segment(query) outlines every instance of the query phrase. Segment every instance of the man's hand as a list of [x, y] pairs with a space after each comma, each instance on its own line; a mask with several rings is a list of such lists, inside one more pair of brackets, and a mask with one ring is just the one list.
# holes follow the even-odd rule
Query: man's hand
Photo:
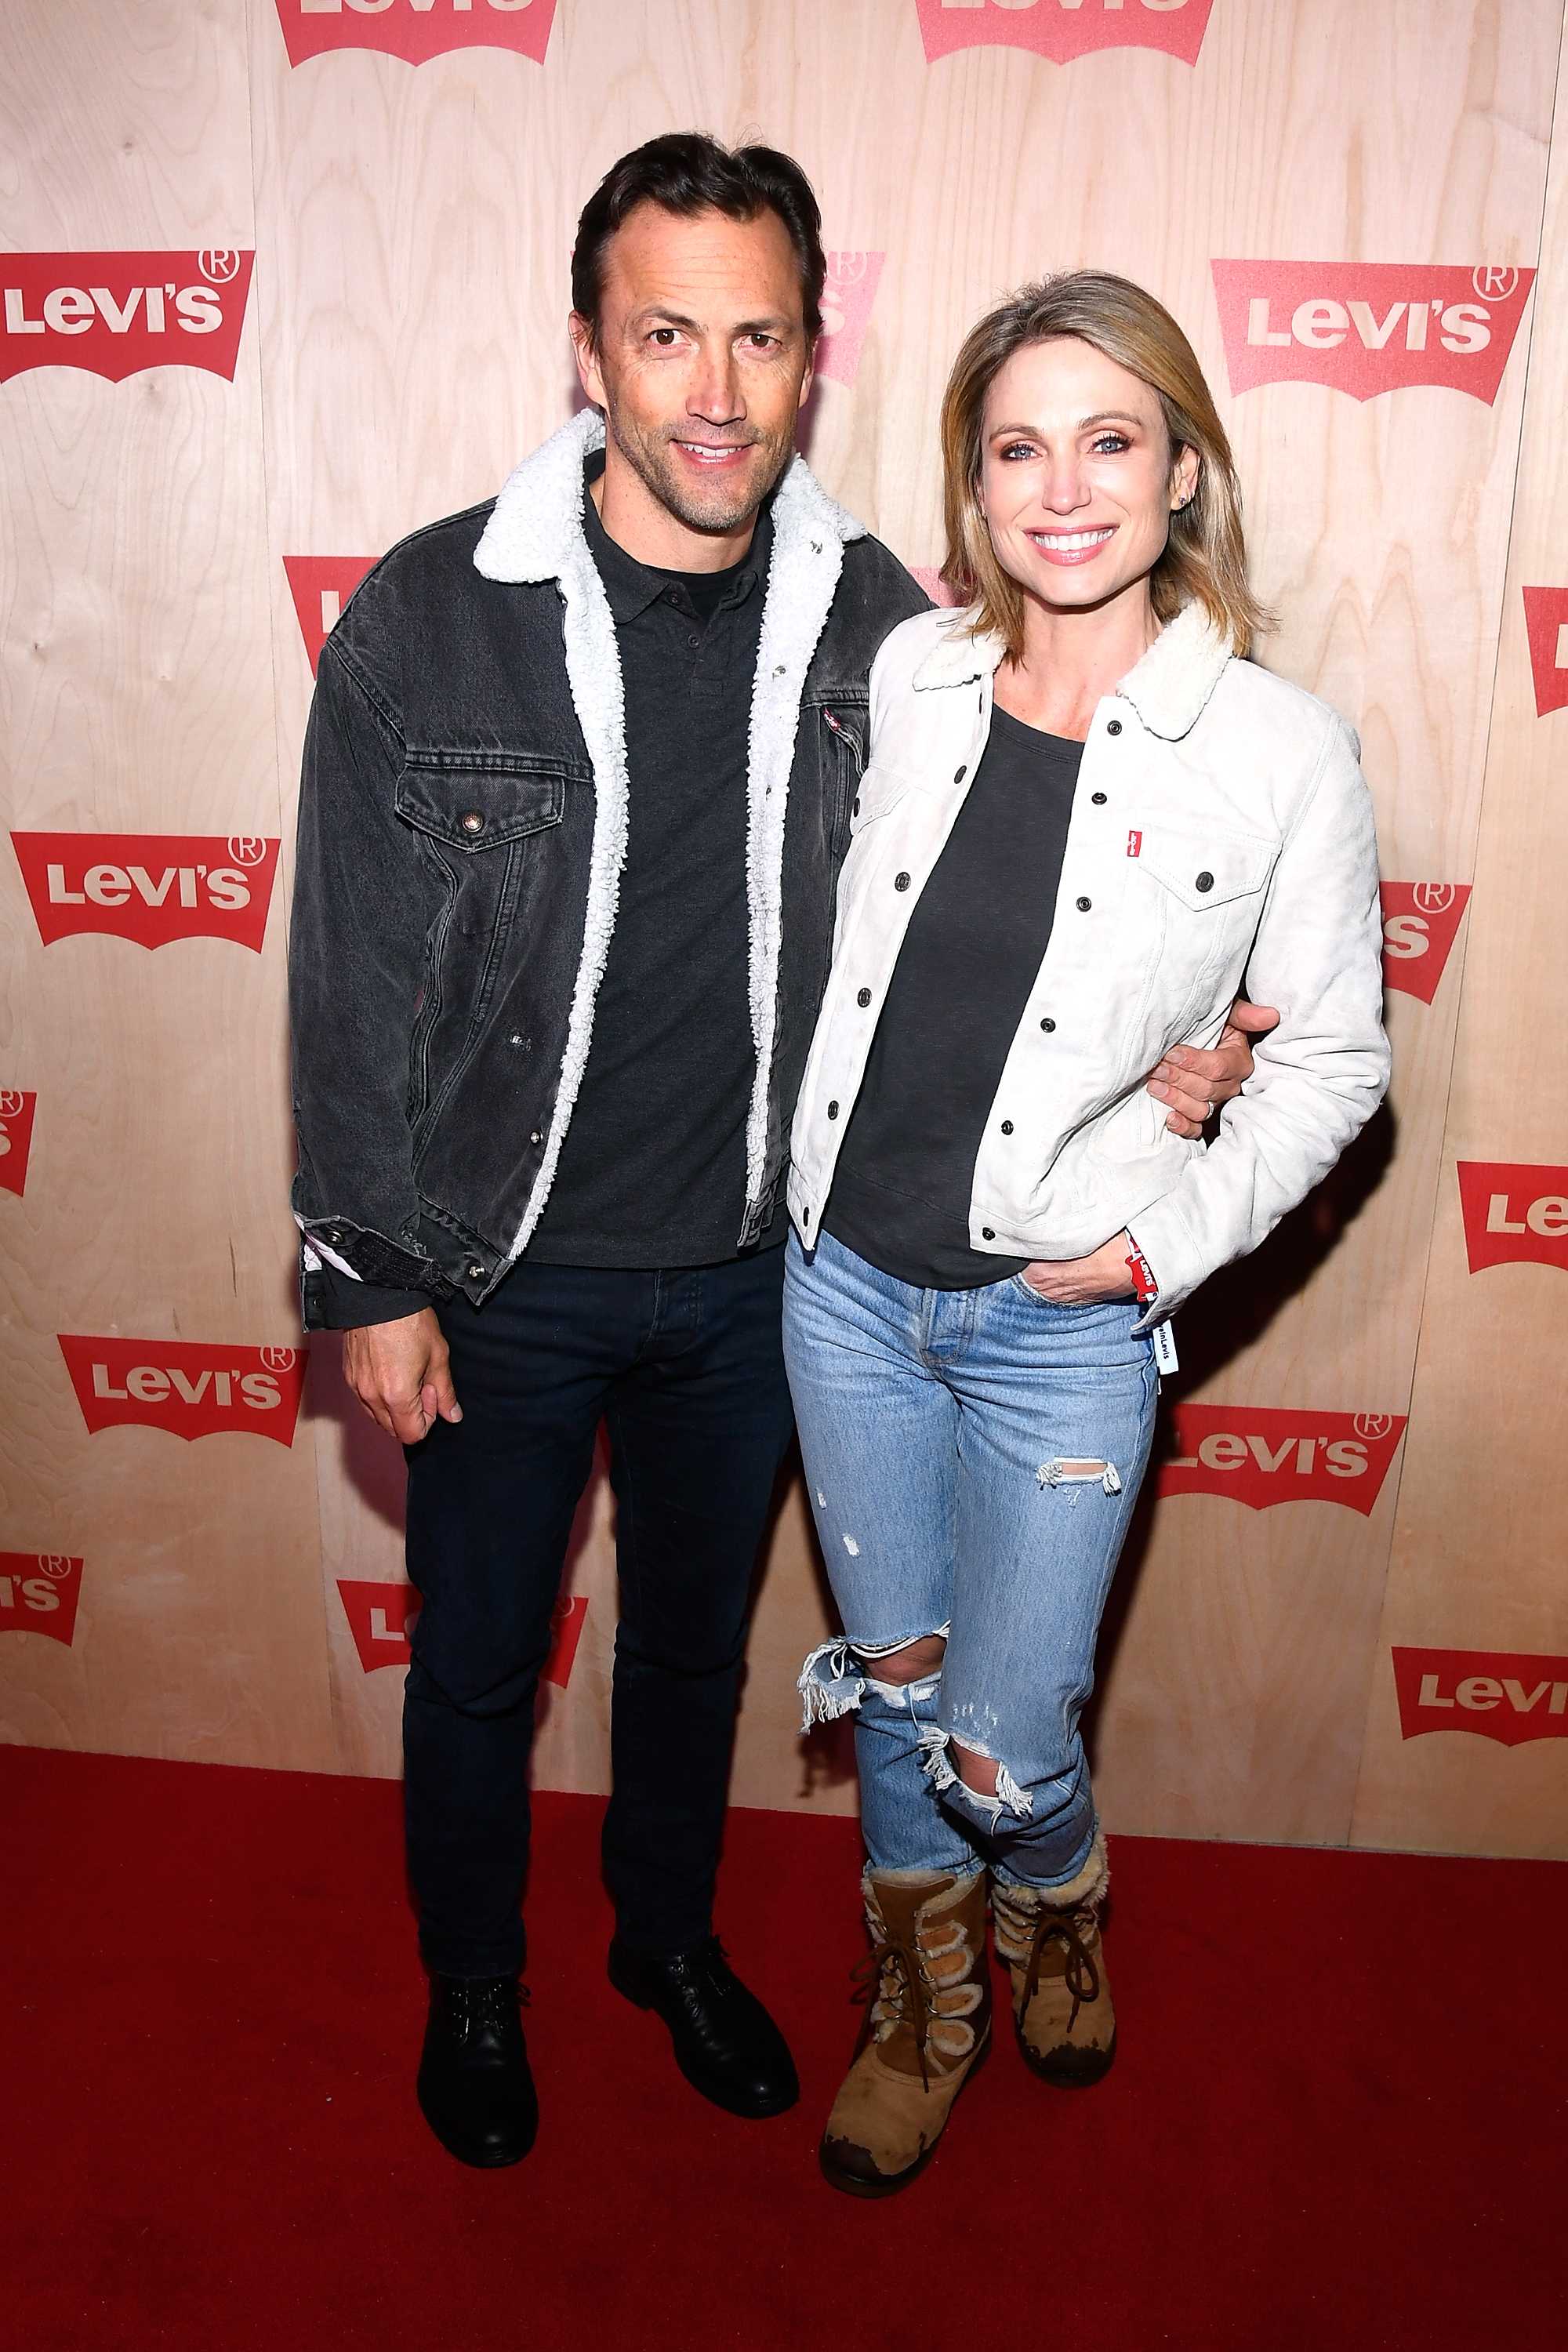
[[1032, 1263], [1023, 1270], [1023, 1280], [1043, 1298], [1057, 1305], [1074, 1306], [1098, 1303], [1136, 1296], [1136, 1288], [1127, 1261], [1131, 1245], [1126, 1232], [1113, 1237], [1089, 1255], [1070, 1261]]
[[1169, 1049], [1146, 1085], [1151, 1095], [1168, 1105], [1167, 1129], [1190, 1139], [1198, 1137], [1214, 1108], [1238, 1095], [1255, 1067], [1247, 1036], [1264, 1034], [1279, 1024], [1278, 1011], [1238, 998], [1215, 1050], [1182, 1045]]
[[462, 1418], [450, 1376], [447, 1346], [434, 1309], [427, 1307], [407, 1318], [343, 1331], [343, 1368], [346, 1382], [376, 1424], [405, 1445], [421, 1442], [438, 1416], [455, 1423]]

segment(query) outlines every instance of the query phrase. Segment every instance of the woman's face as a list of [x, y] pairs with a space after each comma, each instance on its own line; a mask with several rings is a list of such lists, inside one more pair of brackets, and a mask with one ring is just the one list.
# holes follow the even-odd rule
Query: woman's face
[[1197, 479], [1197, 454], [1187, 447], [1173, 457], [1158, 395], [1139, 378], [1079, 338], [1062, 338], [1024, 347], [1008, 361], [990, 386], [984, 415], [980, 498], [997, 559], [1007, 572], [1047, 607], [1064, 612], [1099, 606], [1142, 583], [1166, 546], [1170, 512], [1190, 496]]

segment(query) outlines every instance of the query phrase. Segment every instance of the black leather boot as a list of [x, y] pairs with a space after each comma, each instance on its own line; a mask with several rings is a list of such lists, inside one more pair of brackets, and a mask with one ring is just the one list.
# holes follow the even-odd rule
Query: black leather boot
[[632, 1953], [617, 1936], [608, 1950], [610, 1983], [637, 2007], [654, 2010], [671, 2031], [677, 2064], [689, 2082], [707, 2099], [733, 2115], [761, 2119], [782, 2113], [796, 2102], [800, 2085], [784, 2038], [762, 2004], [732, 1973], [717, 1936], [682, 1952], [651, 1958]]
[[419, 2105], [434, 2134], [452, 2155], [473, 2168], [510, 2166], [527, 2155], [534, 2141], [538, 2119], [537, 2097], [527, 2056], [520, 2013], [522, 1994], [516, 1977], [466, 1979], [435, 1975], [417, 2084]]

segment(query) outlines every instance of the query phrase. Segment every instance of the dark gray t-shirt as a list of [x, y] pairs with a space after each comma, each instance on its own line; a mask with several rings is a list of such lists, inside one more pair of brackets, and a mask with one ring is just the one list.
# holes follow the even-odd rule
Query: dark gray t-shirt
[[973, 784], [909, 923], [821, 1222], [825, 1229], [867, 1261], [907, 1284], [942, 1289], [977, 1287], [1018, 1272], [1029, 1261], [973, 1251], [968, 1241], [975, 1160], [1011, 1047], [1048, 942], [1083, 745], [1029, 727], [998, 709]]

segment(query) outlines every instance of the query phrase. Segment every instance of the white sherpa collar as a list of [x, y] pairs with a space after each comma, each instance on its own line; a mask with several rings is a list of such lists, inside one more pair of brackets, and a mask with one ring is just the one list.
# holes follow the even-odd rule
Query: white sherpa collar
[[[584, 459], [605, 441], [603, 417], [591, 408], [572, 418], [514, 470], [500, 494], [472, 560], [482, 575], [500, 583], [558, 583], [563, 604], [564, 655], [572, 695], [595, 777], [595, 813], [584, 942], [553, 1116], [540, 1170], [510, 1251], [513, 1259], [524, 1249], [547, 1200], [588, 1056], [596, 1000], [615, 924], [628, 827], [628, 783], [622, 677], [614, 622], [584, 530]], [[803, 687], [838, 584], [846, 543], [867, 536], [866, 527], [832, 501], [797, 455], [784, 471], [773, 500], [773, 540], [752, 703], [748, 769], [749, 999], [757, 1064], [747, 1126], [747, 1224], [760, 1207], [766, 1167], [780, 946], [784, 821]]]
[[[1131, 702], [1148, 731], [1163, 740], [1179, 740], [1192, 730], [1233, 654], [1196, 603], [1184, 606], [1117, 688], [1116, 694]], [[913, 672], [912, 684], [916, 691], [963, 686], [994, 674], [1006, 651], [1000, 637], [974, 633], [976, 607], [943, 616], [937, 643]]]

